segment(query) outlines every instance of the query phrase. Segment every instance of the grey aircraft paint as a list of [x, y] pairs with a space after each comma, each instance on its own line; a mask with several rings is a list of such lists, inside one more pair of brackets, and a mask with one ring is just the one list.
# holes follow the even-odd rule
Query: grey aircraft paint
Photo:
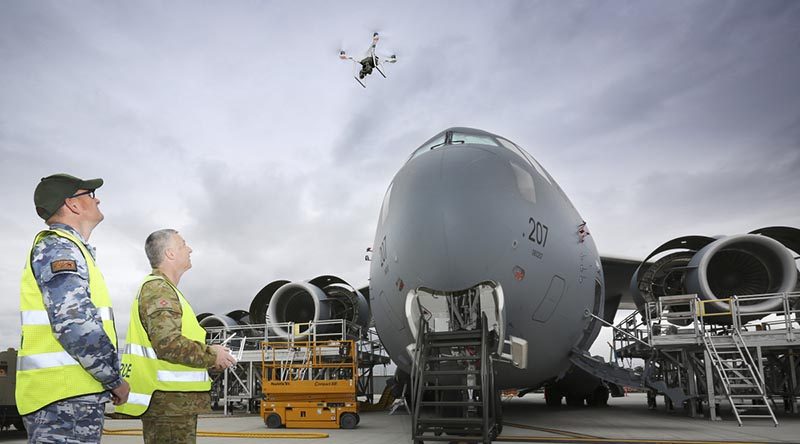
[[406, 347], [414, 341], [406, 316], [406, 299], [410, 290], [423, 287], [439, 291], [462, 291], [489, 280], [501, 286], [505, 303], [505, 333], [528, 340], [528, 366], [524, 371], [503, 363], [496, 380], [499, 388], [530, 387], [562, 374], [570, 367], [569, 355], [574, 346], [586, 350], [597, 336], [601, 325], [585, 314], [586, 309], [602, 317], [605, 293], [599, 255], [591, 235], [585, 233], [584, 221], [559, 186], [532, 156], [506, 139], [484, 131], [467, 128], [450, 128], [435, 136], [416, 150], [390, 183], [381, 209], [374, 242], [370, 273], [370, 297], [376, 328], [390, 355], [402, 370], [409, 371], [411, 362]]

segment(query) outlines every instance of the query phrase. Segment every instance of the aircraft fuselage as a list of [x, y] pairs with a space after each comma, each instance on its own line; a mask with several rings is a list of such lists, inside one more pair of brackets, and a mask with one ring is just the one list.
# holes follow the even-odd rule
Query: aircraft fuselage
[[409, 371], [412, 362], [406, 347], [415, 341], [410, 329], [406, 303], [409, 291], [423, 287], [440, 291], [461, 291], [487, 281], [498, 284], [504, 296], [505, 333], [528, 340], [528, 366], [523, 371], [506, 364], [500, 367], [496, 380], [497, 388], [531, 387], [558, 375], [570, 368], [569, 354], [573, 347], [587, 349], [596, 338], [600, 326], [585, 311], [601, 315], [604, 301], [603, 277], [598, 254], [592, 237], [585, 232], [584, 221], [557, 184], [533, 157], [505, 138], [479, 130], [464, 128], [449, 128], [420, 147], [394, 177], [385, 195], [375, 236], [370, 273], [370, 295], [372, 312], [378, 332], [391, 357], [402, 370]]

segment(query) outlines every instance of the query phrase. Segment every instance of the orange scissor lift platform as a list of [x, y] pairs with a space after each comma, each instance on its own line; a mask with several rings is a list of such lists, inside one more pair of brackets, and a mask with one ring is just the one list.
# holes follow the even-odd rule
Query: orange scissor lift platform
[[326, 340], [320, 341], [262, 342], [262, 390], [264, 397], [261, 403], [261, 415], [268, 428], [338, 428], [351, 429], [356, 427], [359, 421], [358, 406], [356, 396], [358, 373], [355, 342], [351, 340]]

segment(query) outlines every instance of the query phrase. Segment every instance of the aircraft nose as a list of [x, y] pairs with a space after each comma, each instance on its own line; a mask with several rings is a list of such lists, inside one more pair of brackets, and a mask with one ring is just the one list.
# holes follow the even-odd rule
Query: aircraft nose
[[440, 290], [460, 290], [477, 284], [476, 277], [485, 276], [484, 280], [490, 280], [492, 265], [503, 253], [507, 253], [512, 243], [508, 217], [519, 199], [509, 160], [488, 149], [471, 145], [455, 145], [438, 149], [411, 160], [396, 177], [393, 185], [390, 210], [391, 226], [387, 231], [387, 244], [390, 261], [402, 261], [405, 269], [414, 269], [419, 285]]

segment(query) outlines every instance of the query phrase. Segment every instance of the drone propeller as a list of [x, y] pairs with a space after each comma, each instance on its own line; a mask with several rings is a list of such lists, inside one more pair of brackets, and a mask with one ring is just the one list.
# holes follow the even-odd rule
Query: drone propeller
[[345, 50], [340, 50], [339, 53], [339, 58], [343, 60], [347, 60], [348, 58], [347, 54], [346, 54]]

